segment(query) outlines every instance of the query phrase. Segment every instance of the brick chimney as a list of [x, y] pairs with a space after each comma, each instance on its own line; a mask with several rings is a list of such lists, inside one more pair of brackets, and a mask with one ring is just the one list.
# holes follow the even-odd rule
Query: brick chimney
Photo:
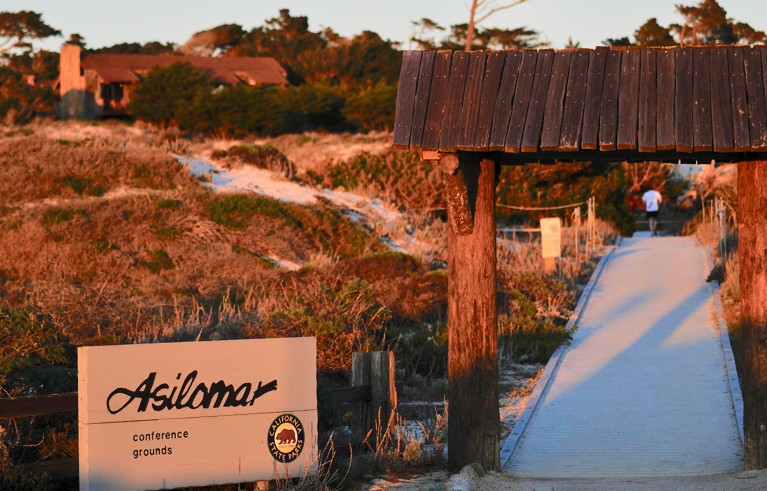
[[73, 44], [65, 44], [61, 46], [60, 59], [60, 93], [62, 97], [72, 90], [85, 90], [85, 80], [81, 72], [81, 57], [82, 51], [81, 47]]
[[73, 117], [91, 119], [95, 116], [95, 106], [92, 94], [87, 93], [85, 77], [82, 71], [81, 63], [82, 51], [81, 47], [73, 44], [64, 44], [60, 50], [59, 83], [61, 100], [56, 109], [56, 114], [61, 118], [68, 118]]

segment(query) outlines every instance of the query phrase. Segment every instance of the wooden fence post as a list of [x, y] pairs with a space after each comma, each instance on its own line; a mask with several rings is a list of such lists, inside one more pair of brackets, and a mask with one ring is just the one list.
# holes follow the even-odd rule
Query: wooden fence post
[[374, 434], [377, 427], [384, 431], [392, 430], [396, 422], [394, 416], [397, 405], [397, 396], [395, 384], [395, 362], [393, 352], [383, 351], [385, 352], [354, 352], [352, 362], [352, 386], [370, 385], [371, 391], [371, 401], [355, 402], [352, 413], [352, 434], [360, 440], [364, 439], [369, 431], [373, 430], [371, 444], [382, 436]]
[[[467, 190], [452, 197], [448, 186], [448, 264], [448, 467], [455, 472], [470, 463], [478, 462], [487, 470], [499, 470], [500, 464], [497, 354], [495, 206], [496, 163], [488, 159], [480, 160], [477, 155], [459, 153], [460, 168], [445, 181], [460, 179], [462, 182], [452, 188]], [[472, 223], [463, 223], [468, 216]]]
[[738, 180], [739, 280], [741, 296], [741, 325], [745, 355], [743, 379], [745, 458], [746, 469], [767, 469], [767, 217], [764, 206], [767, 201], [767, 161], [750, 161], [738, 163]]
[[576, 265], [578, 262], [579, 255], [580, 235], [581, 216], [580, 213], [580, 206], [577, 206], [574, 211], [573, 217], [575, 232], [575, 238], [574, 242], [575, 248], [575, 257]]

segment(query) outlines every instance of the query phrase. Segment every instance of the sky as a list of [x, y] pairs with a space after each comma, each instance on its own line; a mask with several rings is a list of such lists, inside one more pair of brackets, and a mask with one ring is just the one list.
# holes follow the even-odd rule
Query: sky
[[[280, 9], [288, 8], [293, 16], [307, 16], [313, 32], [328, 26], [343, 36], [352, 36], [366, 30], [377, 32], [383, 38], [399, 42], [404, 50], [409, 48], [408, 39], [413, 33], [413, 22], [426, 17], [445, 27], [468, 21], [468, 0], [132, 0], [0, 0], [0, 11], [30, 10], [41, 13], [45, 23], [63, 32], [63, 37], [53, 38], [38, 46], [57, 51], [63, 41], [75, 32], [83, 36], [88, 47], [97, 48], [124, 42], [160, 41], [181, 44], [196, 32], [227, 23], [240, 24], [247, 30], [264, 24], [265, 19], [277, 17]], [[553, 48], [562, 48], [570, 38], [587, 48], [601, 45], [605, 39], [629, 36], [649, 18], [656, 17], [661, 25], [681, 22], [681, 17], [676, 13], [675, 4], [696, 5], [700, 0], [527, 0], [526, 2], [494, 15], [480, 26], [510, 28], [524, 26], [538, 31]], [[767, 31], [767, 0], [718, 0], [732, 19], [748, 23], [754, 28]], [[487, 0], [498, 5], [509, 4], [512, 0]]]

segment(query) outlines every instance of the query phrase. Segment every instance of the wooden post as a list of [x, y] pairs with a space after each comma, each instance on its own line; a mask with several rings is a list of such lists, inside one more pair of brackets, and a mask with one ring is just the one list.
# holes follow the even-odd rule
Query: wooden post
[[575, 260], [576, 264], [578, 263], [579, 251], [580, 229], [580, 223], [581, 219], [580, 212], [580, 207], [576, 207], [574, 211], [574, 218], [575, 238], [574, 242], [575, 246]]
[[738, 175], [739, 275], [741, 298], [741, 325], [745, 355], [743, 379], [745, 458], [746, 469], [767, 469], [767, 213], [767, 161], [751, 161], [738, 163]]
[[[470, 463], [478, 462], [487, 470], [499, 470], [500, 464], [497, 356], [495, 216], [496, 164], [491, 160], [478, 158], [476, 154], [460, 153], [459, 158], [460, 165], [454, 174], [446, 176], [449, 226], [448, 236], [449, 268], [448, 291], [448, 467], [455, 472]], [[471, 227], [460, 225], [467, 216], [471, 219]], [[451, 186], [455, 189], [463, 189], [465, 193], [450, 193]]]
[[[354, 403], [352, 407], [351, 422], [353, 438], [357, 441], [364, 439], [368, 431], [373, 428], [372, 424], [373, 418], [370, 412], [370, 404], [365, 401]], [[369, 385], [372, 355], [370, 353], [358, 352], [353, 352], [352, 365], [352, 377], [351, 382], [353, 386]]]
[[372, 406], [371, 410], [376, 421], [380, 421], [378, 424], [383, 431], [393, 431], [396, 423], [397, 395], [395, 383], [395, 361], [393, 352], [386, 351], [372, 352], [371, 369], [371, 380]]
[[[394, 353], [388, 352], [354, 352], [352, 363], [352, 386], [371, 385], [371, 401], [355, 403], [352, 413], [352, 432], [355, 438], [363, 439], [369, 431], [375, 432], [376, 428], [386, 431], [392, 430], [396, 422], [394, 417], [397, 404], [397, 397], [394, 372], [395, 368]], [[373, 433], [369, 442], [375, 443], [379, 437]]]

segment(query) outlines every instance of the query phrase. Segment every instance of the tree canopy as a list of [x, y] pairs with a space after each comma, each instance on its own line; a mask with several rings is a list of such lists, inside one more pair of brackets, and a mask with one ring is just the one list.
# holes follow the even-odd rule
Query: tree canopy
[[245, 32], [242, 26], [238, 24], [224, 24], [216, 27], [198, 32], [193, 34], [191, 38], [179, 47], [179, 51], [186, 55], [209, 56], [217, 56], [238, 45], [242, 42]]
[[32, 47], [31, 42], [34, 40], [42, 39], [53, 36], [60, 36], [62, 32], [53, 28], [44, 22], [40, 13], [29, 11], [9, 12], [5, 11], [0, 13], [0, 55], [5, 55], [14, 50], [19, 50], [23, 52], [30, 51]]
[[163, 43], [156, 41], [151, 41], [143, 44], [134, 42], [130, 42], [120, 43], [107, 47], [89, 50], [89, 52], [96, 53], [127, 54], [143, 54], [147, 55], [168, 54], [175, 54], [175, 45], [172, 43]]
[[[469, 24], [456, 24], [446, 28], [426, 17], [417, 22], [413, 22], [413, 33], [410, 39], [417, 49], [428, 50], [442, 49], [463, 50], [467, 43], [467, 38], [469, 31]], [[488, 49], [518, 49], [539, 47], [547, 45], [541, 39], [538, 31], [524, 27], [510, 29], [492, 28], [482, 29], [476, 28], [472, 36], [471, 49], [475, 50]]]
[[676, 9], [682, 18], [681, 24], [672, 24], [666, 27], [659, 25], [656, 18], [652, 18], [647, 21], [635, 31], [633, 41], [627, 37], [615, 38], [610, 38], [604, 41], [607, 45], [616, 46], [659, 46], [684, 45], [739, 44], [747, 44], [762, 43], [767, 41], [767, 35], [762, 31], [757, 30], [746, 23], [736, 21], [728, 17], [724, 8], [715, 0], [703, 0], [695, 5], [677, 5]]

